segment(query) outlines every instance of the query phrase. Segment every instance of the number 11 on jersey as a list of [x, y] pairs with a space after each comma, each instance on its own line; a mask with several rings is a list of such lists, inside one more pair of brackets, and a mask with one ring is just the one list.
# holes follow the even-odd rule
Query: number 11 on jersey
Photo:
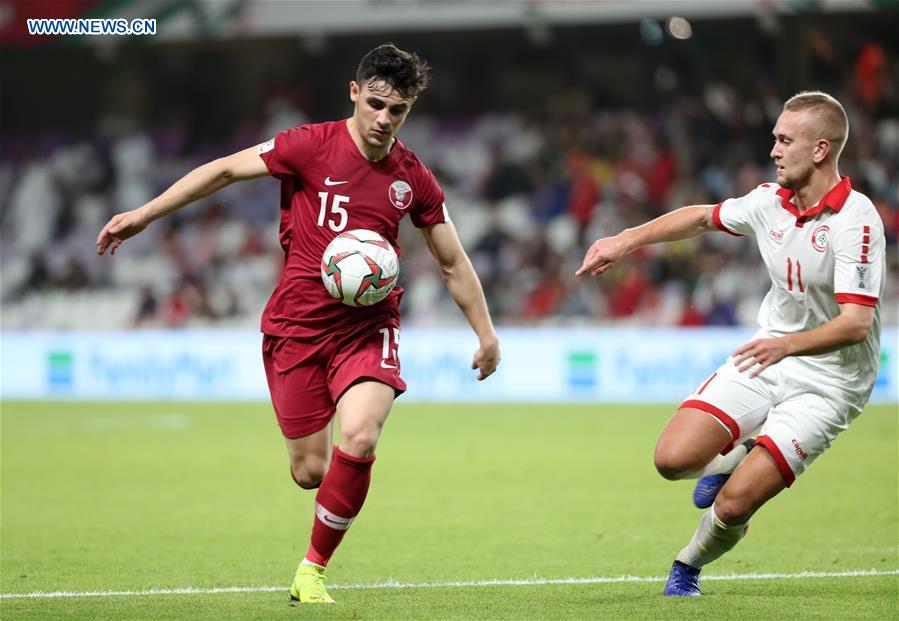
[[[787, 260], [787, 272], [788, 290], [792, 292], [793, 290], [793, 266], [794, 264], [792, 259], [788, 257]], [[802, 280], [801, 269], [801, 264], [797, 258], [795, 261], [796, 276], [799, 292], [804, 294], [805, 288]]]
[[331, 215], [327, 220], [328, 227], [335, 232], [340, 232], [346, 227], [348, 217], [347, 210], [341, 204], [350, 202], [350, 197], [342, 195], [334, 194], [329, 211], [328, 208], [329, 192], [319, 192], [320, 202], [320, 211], [317, 223], [319, 227], [325, 225], [326, 216]]

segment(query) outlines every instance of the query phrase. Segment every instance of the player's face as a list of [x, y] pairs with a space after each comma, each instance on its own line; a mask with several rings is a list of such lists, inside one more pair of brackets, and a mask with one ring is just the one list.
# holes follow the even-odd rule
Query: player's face
[[355, 103], [354, 121], [362, 138], [367, 144], [376, 149], [385, 149], [389, 148], [395, 135], [403, 124], [415, 100], [415, 97], [404, 97], [384, 81], [371, 80], [361, 85], [353, 81], [350, 85], [351, 100]]
[[795, 191], [807, 184], [814, 170], [814, 153], [816, 146], [816, 142], [812, 137], [812, 119], [807, 111], [784, 111], [779, 117], [772, 132], [775, 139], [770, 155], [777, 167], [777, 183], [781, 186]]

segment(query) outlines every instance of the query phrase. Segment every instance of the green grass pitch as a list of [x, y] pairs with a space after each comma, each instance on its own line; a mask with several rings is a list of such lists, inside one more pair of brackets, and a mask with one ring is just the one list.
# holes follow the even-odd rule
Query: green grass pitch
[[[666, 483], [652, 469], [654, 440], [673, 409], [669, 406], [563, 405], [418, 405], [399, 402], [388, 422], [379, 450], [368, 502], [332, 561], [328, 579], [334, 586], [367, 585], [391, 580], [408, 584], [529, 580], [530, 584], [331, 590], [338, 603], [329, 607], [289, 607], [286, 587], [309, 540], [313, 495], [292, 485], [282, 440], [268, 404], [104, 403], [5, 403], [1, 406], [0, 616], [4, 619], [566, 619], [896, 619], [899, 581], [897, 551], [897, 406], [871, 406], [801, 478], [754, 517], [748, 537], [731, 553], [705, 570], [706, 576], [875, 570], [876, 575], [705, 581], [702, 599], [676, 602], [661, 597], [662, 580], [541, 585], [535, 581], [567, 578], [661, 577], [691, 534], [701, 513], [690, 504], [691, 482]], [[256, 587], [248, 592], [24, 598], [8, 598], [9, 593], [142, 591], [185, 588]]]

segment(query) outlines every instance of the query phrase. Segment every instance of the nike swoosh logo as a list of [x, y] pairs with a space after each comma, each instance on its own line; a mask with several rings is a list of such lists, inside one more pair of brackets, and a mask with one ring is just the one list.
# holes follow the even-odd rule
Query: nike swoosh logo
[[352, 522], [354, 521], [354, 518], [347, 518], [336, 515], [333, 514], [317, 502], [315, 504], [315, 514], [323, 523], [332, 528], [338, 530], [347, 530]]
[[324, 184], [327, 186], [335, 186], [345, 184], [349, 182], [347, 181], [332, 181], [329, 176], [324, 180]]
[[340, 520], [336, 520], [332, 519], [329, 515], [325, 514], [324, 516], [324, 521], [335, 525], [342, 526], [346, 526], [352, 520], [341, 518]]
[[387, 364], [383, 359], [380, 363], [381, 367], [387, 369], [397, 369], [396, 365]]

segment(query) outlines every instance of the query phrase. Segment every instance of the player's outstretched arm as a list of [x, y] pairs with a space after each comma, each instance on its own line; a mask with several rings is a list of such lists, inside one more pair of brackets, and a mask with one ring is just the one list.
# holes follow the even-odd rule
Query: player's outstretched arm
[[113, 255], [123, 241], [141, 232], [152, 222], [192, 202], [209, 195], [234, 182], [261, 177], [268, 174], [268, 169], [259, 155], [257, 147], [252, 147], [226, 157], [220, 158], [196, 168], [177, 181], [163, 193], [139, 208], [113, 216], [100, 232], [97, 239], [97, 252], [102, 255], [108, 248]]
[[712, 230], [717, 230], [712, 217], [714, 206], [710, 205], [686, 206], [639, 226], [625, 230], [615, 236], [599, 239], [591, 245], [586, 254], [581, 267], [576, 272], [577, 277], [586, 274], [597, 276], [608, 270], [622, 258], [637, 248], [655, 243], [691, 238]]
[[454, 226], [451, 222], [444, 222], [421, 229], [431, 252], [439, 264], [442, 277], [455, 302], [460, 308], [479, 339], [479, 347], [473, 356], [472, 369], [480, 370], [477, 378], [480, 382], [494, 373], [500, 361], [499, 342], [487, 306], [480, 281], [459, 239]]

